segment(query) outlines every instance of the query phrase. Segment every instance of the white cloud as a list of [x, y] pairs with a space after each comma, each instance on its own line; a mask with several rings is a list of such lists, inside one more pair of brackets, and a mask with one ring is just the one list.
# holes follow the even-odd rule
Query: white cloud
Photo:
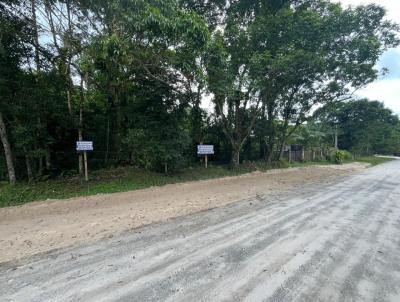
[[[378, 81], [371, 84], [358, 92], [357, 95], [374, 100], [383, 101], [387, 107], [391, 108], [395, 113], [400, 114], [400, 80], [399, 71], [395, 69], [399, 67], [400, 62], [396, 62], [395, 53], [400, 53], [400, 48], [390, 51], [392, 61], [388, 60], [388, 53], [384, 54], [383, 59], [380, 63], [381, 67], [388, 67], [390, 73], [386, 78], [380, 79]], [[364, 5], [374, 3], [386, 8], [387, 14], [387, 19], [391, 20], [397, 23], [400, 23], [400, 0], [340, 0], [339, 2], [346, 6], [350, 5], [354, 6], [359, 5]], [[397, 57], [400, 61], [400, 56]]]
[[209, 113], [213, 112], [213, 110], [214, 106], [212, 101], [213, 95], [211, 94], [204, 94], [202, 100], [201, 104], [201, 108], [209, 112]]
[[400, 79], [393, 79], [389, 80], [385, 80], [376, 82], [369, 85], [365, 88], [355, 94], [361, 97], [366, 97], [373, 100], [383, 101], [387, 107], [391, 108], [395, 113], [400, 114]]
[[351, 5], [353, 6], [362, 5], [373, 4], [371, 3], [377, 4], [386, 8], [387, 12], [388, 19], [392, 20], [396, 22], [400, 22], [400, 1], [398, 0], [340, 0], [335, 2], [341, 2], [344, 5]]

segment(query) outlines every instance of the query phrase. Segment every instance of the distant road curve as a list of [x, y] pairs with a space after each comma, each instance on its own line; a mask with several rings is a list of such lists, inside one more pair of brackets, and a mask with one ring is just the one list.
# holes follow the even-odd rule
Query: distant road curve
[[399, 156], [395, 156], [381, 155], [377, 154], [374, 156], [384, 158], [396, 159], [399, 159], [400, 161], [400, 157]]

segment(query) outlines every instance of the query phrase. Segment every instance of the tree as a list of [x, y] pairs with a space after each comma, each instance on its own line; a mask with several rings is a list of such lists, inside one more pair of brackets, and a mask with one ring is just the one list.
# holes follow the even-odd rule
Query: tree
[[24, 29], [26, 25], [26, 20], [18, 17], [9, 10], [9, 6], [14, 1], [6, 1], [0, 4], [0, 136], [4, 150], [9, 178], [11, 184], [16, 183], [16, 176], [14, 164], [14, 157], [5, 121], [4, 114], [9, 115], [13, 110], [13, 96], [15, 91], [13, 89], [18, 82], [21, 72], [20, 65], [23, 61], [23, 57], [26, 50], [23, 43], [27, 41], [28, 33]]
[[257, 92], [253, 90], [253, 84], [249, 75], [250, 52], [247, 46], [249, 43], [249, 37], [246, 28], [241, 27], [240, 24], [233, 23], [228, 25], [224, 32], [217, 32], [214, 38], [207, 57], [208, 88], [213, 95], [213, 101], [215, 105], [216, 115], [221, 121], [224, 132], [231, 146], [232, 154], [231, 160], [234, 166], [240, 164], [240, 153], [254, 126], [258, 113], [260, 101], [258, 97]]
[[205, 20], [209, 28], [210, 32], [212, 32], [219, 26], [217, 25], [222, 25], [224, 17], [225, 9], [227, 4], [227, 0], [181, 0], [179, 1], [183, 8], [196, 12], [200, 16]]
[[384, 107], [383, 103], [364, 99], [360, 100], [353, 100], [348, 102], [329, 105], [322, 108], [315, 112], [315, 117], [317, 122], [322, 125], [326, 125], [325, 128], [333, 128], [332, 125], [338, 126], [338, 144], [339, 148], [362, 154], [380, 153], [387, 154], [394, 154], [400, 149], [399, 134], [399, 118], [390, 110]]
[[[88, 139], [94, 141], [95, 150], [90, 157], [90, 165], [95, 169], [126, 164], [167, 173], [195, 162], [195, 145], [202, 142], [215, 144], [217, 161], [239, 164], [241, 160], [257, 159], [256, 151], [260, 149], [260, 156], [269, 161], [279, 159], [285, 144], [292, 138], [310, 144], [333, 144], [333, 133], [323, 132], [329, 123], [316, 122], [301, 126], [312, 118], [313, 111], [328, 104], [343, 103], [352, 91], [374, 80], [379, 73], [374, 66], [382, 51], [397, 44], [398, 26], [384, 20], [385, 10], [374, 5], [343, 9], [340, 4], [322, 0], [200, 0], [135, 0], [90, 1], [86, 0], [6, 0], [1, 2], [0, 63], [0, 103], [2, 148], [18, 178], [33, 181], [74, 173], [77, 167], [75, 145], [76, 140]], [[375, 150], [391, 151], [399, 132], [399, 125], [377, 110], [383, 116], [384, 122], [373, 116], [368, 126], [353, 122], [349, 124], [358, 135], [354, 137], [342, 130], [339, 124], [352, 120], [332, 115], [338, 125], [339, 145], [363, 152]], [[212, 99], [214, 110], [209, 112], [200, 108], [206, 94]], [[5, 158], [2, 154], [0, 175], [6, 175]], [[78, 171], [82, 172], [82, 159], [78, 158]], [[319, 136], [321, 130], [326, 136]]]
[[[347, 98], [350, 90], [359, 88], [376, 79], [378, 72], [374, 67], [382, 51], [399, 44], [394, 34], [398, 27], [384, 20], [384, 10], [380, 6], [373, 5], [344, 9], [338, 4], [316, 0], [298, 1], [289, 6], [282, 4], [278, 10], [264, 9], [250, 26], [254, 50], [251, 73], [259, 87], [263, 105], [262, 119], [268, 131], [262, 133], [268, 146], [267, 160], [272, 160], [272, 152], [277, 144], [281, 152], [286, 141], [297, 127], [311, 117], [312, 110], [317, 106]], [[289, 132], [289, 125], [294, 125]], [[280, 119], [279, 124], [273, 121]]]
[[294, 132], [290, 140], [293, 144], [297, 144], [302, 146], [306, 149], [313, 149], [317, 148], [321, 150], [324, 149], [328, 149], [332, 147], [331, 140], [329, 139], [332, 134], [329, 127], [325, 124], [312, 120], [311, 120], [297, 128]]
[[9, 178], [9, 180], [11, 184], [15, 184], [16, 182], [16, 177], [13, 159], [13, 157], [10, 144], [8, 139], [6, 126], [5, 125], [2, 113], [0, 111], [0, 138], [2, 142], [4, 149]]
[[101, 33], [93, 36], [90, 44], [84, 55], [84, 61], [91, 84], [103, 95], [107, 118], [105, 141], [105, 164], [107, 164], [110, 151], [117, 150], [117, 161], [119, 156], [118, 146], [121, 141], [121, 132], [124, 119], [123, 108], [136, 98], [128, 98], [127, 92], [140, 88], [141, 82], [150, 79], [168, 86], [170, 90], [175, 91], [174, 101], [188, 103], [185, 98], [184, 87], [185, 76], [193, 76], [187, 69], [193, 69], [193, 62], [208, 40], [208, 33], [206, 25], [196, 14], [181, 9], [175, 1], [137, 1], [133, 3], [129, 1], [122, 1], [119, 6], [110, 2], [101, 1], [91, 5], [87, 8], [97, 17], [97, 21], [104, 29]]

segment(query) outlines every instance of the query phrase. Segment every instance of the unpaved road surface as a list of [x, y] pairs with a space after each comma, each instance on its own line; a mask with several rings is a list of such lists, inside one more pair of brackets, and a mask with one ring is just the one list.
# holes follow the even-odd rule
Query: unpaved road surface
[[54, 249], [96, 241], [144, 225], [213, 208], [220, 207], [239, 200], [306, 186], [315, 183], [321, 184], [344, 176], [365, 169], [365, 165], [355, 163], [339, 166], [322, 166], [276, 170], [272, 170], [265, 173], [257, 172], [240, 176], [168, 185], [141, 190], [111, 194], [103, 194], [87, 197], [80, 197], [67, 200], [56, 200], [30, 203], [20, 206], [0, 209], [0, 263], [14, 260]]
[[340, 182], [316, 183], [303, 188], [297, 187], [288, 192], [274, 193], [247, 199], [226, 206], [147, 226], [91, 244], [63, 249], [0, 265], [0, 301], [280, 301], [400, 301], [400, 161], [393, 161], [357, 174], [344, 177]]

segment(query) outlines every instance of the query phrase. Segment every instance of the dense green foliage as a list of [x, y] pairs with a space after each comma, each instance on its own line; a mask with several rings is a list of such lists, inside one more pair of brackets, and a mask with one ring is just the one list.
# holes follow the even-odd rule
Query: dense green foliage
[[[75, 141], [93, 140], [95, 151], [89, 154], [89, 166], [93, 169], [130, 165], [147, 170], [166, 173], [189, 166], [197, 161], [196, 144], [213, 143], [217, 154], [211, 160], [237, 165], [244, 160], [265, 160], [269, 162], [281, 159], [286, 144], [297, 143], [309, 147], [332, 147], [331, 137], [332, 123], [339, 126], [339, 147], [356, 152], [396, 153], [400, 150], [392, 143], [399, 135], [399, 119], [378, 103], [360, 102], [343, 103], [350, 91], [375, 80], [379, 74], [375, 64], [383, 51], [398, 44], [396, 25], [385, 20], [385, 10], [376, 4], [345, 9], [339, 4], [324, 0], [220, 0], [202, 1], [180, 0], [19, 0], [8, 0], [0, 2], [0, 130], [2, 146], [0, 156], [0, 179], [12, 178], [13, 170], [17, 179], [38, 180], [83, 173], [83, 158], [75, 150]], [[214, 106], [212, 113], [201, 108], [201, 104], [208, 97]], [[315, 109], [321, 107], [336, 113], [314, 116]], [[369, 117], [366, 121], [356, 116]]]
[[21, 182], [15, 185], [10, 185], [5, 182], [0, 184], [0, 207], [14, 206], [29, 202], [50, 199], [61, 199], [99, 194], [122, 192], [182, 182], [194, 181], [235, 176], [256, 171], [265, 171], [272, 168], [286, 168], [290, 166], [283, 162], [276, 162], [269, 164], [262, 162], [241, 164], [238, 168], [232, 169], [225, 165], [210, 166], [207, 170], [203, 167], [186, 168], [169, 175], [162, 173], [147, 171], [133, 167], [124, 167], [105, 169], [101, 169], [91, 173], [90, 182], [85, 182], [82, 178], [76, 177], [72, 177], [68, 179], [51, 179], [31, 184]]
[[391, 110], [385, 108], [383, 104], [377, 101], [370, 101], [365, 100], [355, 100], [348, 102], [334, 103], [321, 108], [315, 112], [315, 119], [300, 130], [298, 138], [301, 143], [306, 145], [315, 143], [321, 146], [332, 146], [335, 139], [335, 135], [337, 135], [338, 148], [350, 151], [355, 154], [400, 154], [400, 122], [398, 116], [393, 114]]
[[[298, 168], [319, 165], [329, 165], [334, 163], [329, 161], [319, 162], [294, 162], [290, 164], [282, 161], [268, 164], [264, 161], [257, 162], [247, 162], [234, 169], [232, 169], [225, 165], [210, 166], [207, 170], [203, 167], [187, 168], [183, 169], [178, 172], [168, 175], [151, 171], [147, 171], [133, 167], [121, 167], [113, 169], [102, 169], [92, 172], [89, 182], [85, 182], [82, 178], [74, 177], [67, 179], [51, 179], [44, 181], [31, 184], [21, 182], [15, 185], [10, 185], [5, 182], [0, 184], [0, 208], [5, 207], [19, 205], [33, 201], [40, 201], [50, 199], [63, 199], [81, 196], [86, 196], [100, 194], [122, 192], [182, 182], [193, 181], [235, 176], [256, 171], [264, 171], [276, 168], [289, 168], [293, 167]], [[356, 161], [374, 165], [382, 164], [393, 159], [371, 156], [369, 157], [357, 157]], [[353, 161], [345, 160], [345, 164]]]

